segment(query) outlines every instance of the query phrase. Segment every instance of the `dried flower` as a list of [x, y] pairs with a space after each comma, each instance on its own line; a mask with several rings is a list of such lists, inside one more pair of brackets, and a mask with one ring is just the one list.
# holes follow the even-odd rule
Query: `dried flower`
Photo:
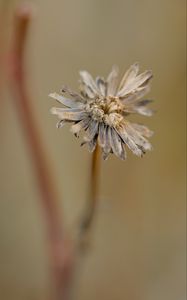
[[88, 144], [89, 150], [94, 152], [97, 142], [102, 149], [103, 157], [105, 160], [111, 152], [122, 159], [126, 158], [126, 145], [136, 156], [142, 156], [147, 150], [151, 150], [151, 145], [146, 138], [151, 136], [152, 132], [146, 126], [129, 122], [126, 117], [130, 114], [135, 113], [147, 116], [151, 116], [153, 111], [146, 106], [152, 100], [141, 100], [144, 95], [150, 91], [150, 80], [152, 77], [152, 71], [147, 71], [138, 75], [139, 67], [138, 63], [134, 63], [124, 75], [118, 85], [118, 69], [115, 65], [105, 81], [102, 77], [97, 77], [95, 81], [87, 71], [80, 71], [80, 93], [75, 93], [65, 86], [62, 90], [62, 93], [67, 93], [70, 97], [67, 98], [56, 93], [51, 93], [49, 96], [55, 99], [67, 108], [52, 108], [51, 112], [59, 117], [60, 121], [56, 124], [59, 129], [66, 123], [73, 123], [71, 130], [77, 138], [81, 130], [87, 131], [82, 144]]

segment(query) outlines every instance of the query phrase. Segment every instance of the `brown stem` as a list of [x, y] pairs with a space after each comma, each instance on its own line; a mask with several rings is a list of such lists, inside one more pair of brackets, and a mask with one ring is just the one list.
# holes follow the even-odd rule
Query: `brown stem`
[[55, 283], [55, 299], [62, 300], [67, 299], [68, 289], [70, 279], [72, 260], [71, 243], [64, 237], [64, 233], [57, 206], [58, 199], [56, 189], [51, 175], [51, 171], [48, 164], [48, 159], [41, 140], [36, 123], [31, 104], [31, 100], [27, 88], [26, 81], [24, 60], [25, 44], [29, 25], [32, 15], [32, 11], [29, 5], [22, 5], [18, 10], [15, 17], [14, 34], [14, 39], [11, 54], [9, 68], [10, 66], [11, 88], [13, 97], [16, 101], [16, 105], [25, 133], [31, 156], [35, 170], [38, 185], [41, 195], [42, 204], [44, 209], [46, 224], [47, 222], [47, 231], [50, 251], [51, 265], [53, 271]]
[[91, 167], [90, 179], [89, 188], [88, 201], [86, 204], [86, 209], [82, 218], [80, 232], [80, 244], [84, 244], [86, 247], [85, 242], [87, 243], [86, 239], [89, 232], [93, 223], [93, 221], [97, 205], [98, 198], [99, 184], [100, 163], [100, 150], [98, 144], [97, 144], [92, 156]]

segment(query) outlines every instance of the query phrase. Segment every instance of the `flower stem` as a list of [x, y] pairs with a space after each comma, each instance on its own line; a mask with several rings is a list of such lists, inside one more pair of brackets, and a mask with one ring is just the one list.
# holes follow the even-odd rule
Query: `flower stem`
[[88, 201], [86, 204], [86, 208], [82, 218], [80, 229], [80, 246], [86, 242], [87, 243], [85, 240], [87, 236], [91, 229], [93, 222], [97, 205], [98, 200], [99, 184], [100, 163], [100, 150], [98, 144], [97, 144], [92, 156], [91, 165], [90, 179], [88, 195]]

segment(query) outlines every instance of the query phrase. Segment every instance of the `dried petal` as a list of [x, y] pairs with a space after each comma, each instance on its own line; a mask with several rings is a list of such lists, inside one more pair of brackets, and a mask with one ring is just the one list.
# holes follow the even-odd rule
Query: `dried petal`
[[98, 133], [98, 129], [99, 123], [97, 121], [93, 120], [91, 120], [88, 127], [87, 131], [87, 135], [84, 137], [85, 141], [89, 141], [90, 142], [93, 138], [94, 140], [95, 135]]
[[84, 98], [84, 96], [83, 98], [80, 94], [73, 91], [67, 86], [63, 86], [61, 92], [64, 93], [68, 93], [74, 100], [85, 103], [86, 102]]
[[83, 111], [72, 111], [74, 112], [70, 111], [62, 111], [64, 110], [60, 108], [56, 108], [54, 106], [51, 110], [51, 113], [56, 115], [62, 120], [78, 121], [81, 120], [87, 116], [87, 113]]
[[119, 70], [117, 66], [115, 64], [112, 68], [112, 69], [109, 75], [108, 74], [107, 83], [107, 95], [110, 96], [115, 96], [117, 88], [118, 80], [118, 76]]
[[130, 83], [124, 86], [117, 94], [117, 96], [122, 97], [132, 92], [135, 92], [137, 89], [142, 87], [142, 86], [147, 84], [148, 82], [152, 77], [152, 71], [145, 71], [145, 72], [137, 76], [134, 80], [130, 81]]
[[91, 75], [86, 71], [80, 71], [80, 76], [83, 83], [94, 95], [98, 95], [99, 93], [99, 91], [95, 82]]
[[153, 135], [153, 131], [152, 131], [147, 127], [143, 125], [134, 123], [131, 123], [131, 127], [132, 127], [139, 133], [144, 136], [148, 138], [152, 136]]
[[105, 131], [106, 127], [103, 123], [99, 123], [99, 129], [98, 142], [100, 146], [100, 147], [104, 147], [105, 143]]
[[150, 87], [149, 83], [146, 85], [140, 89], [140, 88], [136, 91], [127, 95], [123, 96], [125, 97], [120, 97], [121, 100], [124, 105], [131, 104], [135, 104], [150, 91]]
[[80, 86], [80, 90], [82, 95], [85, 97], [88, 102], [89, 102], [89, 99], [94, 99], [96, 96], [94, 92], [90, 89], [90, 87], [82, 83]]
[[103, 78], [99, 77], [96, 78], [96, 83], [100, 92], [101, 95], [104, 96], [106, 95], [106, 83]]
[[121, 81], [118, 89], [119, 91], [126, 86], [137, 76], [139, 69], [139, 65], [140, 64], [136, 63], [132, 65], [126, 72], [123, 77]]
[[148, 108], [144, 106], [135, 106], [134, 108], [134, 112], [138, 113], [142, 115], [150, 117], [151, 116], [154, 114], [154, 110]]
[[51, 93], [48, 95], [52, 98], [53, 98], [62, 104], [68, 107], [73, 108], [82, 108], [84, 107], [83, 103], [77, 102], [71, 99], [66, 98], [63, 96], [56, 93]]
[[123, 151], [121, 141], [121, 139], [118, 134], [113, 128], [109, 128], [108, 134], [109, 136], [109, 142], [112, 150], [114, 154], [120, 158], [121, 158], [121, 155]]
[[90, 152], [93, 152], [95, 149], [97, 142], [97, 137], [95, 137], [89, 142], [88, 143], [88, 148]]
[[136, 145], [140, 146], [143, 150], [144, 151], [151, 150], [152, 148], [151, 144], [138, 132], [128, 123], [127, 123], [125, 127], [126, 129], [127, 134], [129, 134], [135, 143]]
[[90, 122], [90, 118], [86, 118], [77, 123], [71, 126], [71, 132], [77, 136], [78, 136], [79, 132], [82, 130], [86, 130]]
[[63, 127], [66, 123], [66, 121], [65, 120], [61, 120], [57, 122], [56, 126], [58, 129]]
[[127, 156], [126, 153], [125, 147], [122, 141], [121, 142], [122, 150], [120, 158], [123, 160], [125, 160]]
[[142, 149], [139, 148], [141, 147], [138, 147], [131, 137], [126, 131], [125, 125], [123, 128], [118, 128], [118, 130], [117, 130], [120, 136], [124, 142], [133, 153], [138, 156], [141, 157], [143, 153]]
[[103, 149], [104, 155], [105, 158], [103, 159], [106, 159], [111, 151], [111, 148], [109, 138], [110, 133], [109, 130], [110, 132], [110, 127], [108, 126], [106, 126], [106, 128], [104, 132], [104, 145]]
[[148, 108], [144, 106], [140, 106], [136, 105], [137, 106], [131, 106], [127, 107], [126, 105], [124, 112], [127, 113], [136, 113], [146, 116], [150, 117], [151, 116], [154, 114], [154, 110]]

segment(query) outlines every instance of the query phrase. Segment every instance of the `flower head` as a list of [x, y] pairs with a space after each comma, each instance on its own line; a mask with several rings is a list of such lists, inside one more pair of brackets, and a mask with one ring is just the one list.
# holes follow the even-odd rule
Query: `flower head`
[[[62, 90], [62, 94], [52, 93], [49, 96], [61, 103], [65, 107], [61, 108], [52, 107], [51, 112], [59, 117], [60, 121], [56, 124], [59, 129], [66, 123], [70, 123], [72, 131], [77, 138], [82, 130], [86, 132], [83, 144], [87, 144], [90, 151], [94, 151], [97, 142], [102, 149], [103, 157], [105, 160], [110, 153], [114, 153], [118, 158], [126, 159], [126, 145], [136, 156], [142, 156], [147, 150], [151, 150], [151, 145], [146, 138], [150, 137], [153, 133], [146, 126], [129, 122], [127, 119], [127, 115], [136, 113], [147, 116], [152, 116], [152, 110], [146, 107], [152, 100], [142, 100], [142, 98], [150, 89], [150, 81], [152, 77], [152, 71], [147, 71], [138, 75], [139, 67], [138, 63], [134, 63], [124, 75], [118, 84], [118, 69], [115, 65], [111, 71], [106, 80], [98, 76], [95, 81], [87, 71], [80, 71], [80, 93], [73, 92], [65, 86]], [[68, 98], [63, 95], [68, 93]]]

